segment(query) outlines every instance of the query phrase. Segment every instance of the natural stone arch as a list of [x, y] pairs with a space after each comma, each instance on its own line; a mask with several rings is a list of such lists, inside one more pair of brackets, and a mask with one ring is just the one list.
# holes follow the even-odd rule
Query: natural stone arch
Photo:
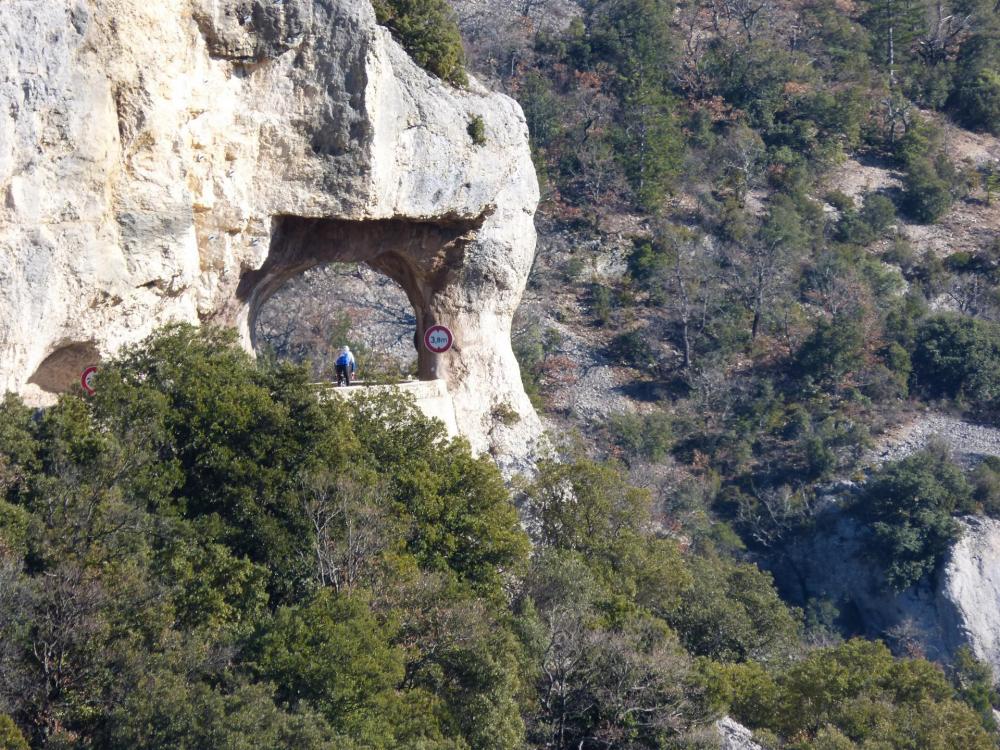
[[251, 337], [254, 351], [259, 356], [287, 361], [306, 366], [317, 383], [331, 380], [335, 375], [334, 364], [342, 346], [351, 345], [359, 362], [357, 376], [367, 383], [406, 382], [417, 377], [418, 351], [415, 345], [416, 318], [412, 305], [402, 287], [393, 279], [365, 263], [349, 262], [331, 262], [317, 265], [290, 279], [263, 303], [255, 319], [251, 320]]
[[[409, 299], [416, 321], [415, 341], [420, 342], [427, 327], [442, 322], [435, 310], [435, 298], [448, 284], [450, 274], [462, 264], [466, 245], [474, 239], [484, 219], [443, 221], [412, 221], [400, 219], [357, 221], [282, 216], [274, 218], [268, 255], [261, 268], [244, 273], [237, 288], [237, 297], [243, 306], [237, 317], [245, 341], [254, 346], [255, 322], [261, 308], [274, 293], [291, 278], [317, 265], [334, 262], [357, 262], [366, 264], [398, 283]], [[424, 381], [444, 377], [440, 357], [417, 345], [418, 377]]]

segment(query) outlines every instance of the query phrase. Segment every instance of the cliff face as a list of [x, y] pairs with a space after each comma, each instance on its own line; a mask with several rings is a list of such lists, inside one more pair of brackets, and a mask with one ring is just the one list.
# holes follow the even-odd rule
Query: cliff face
[[[333, 260], [364, 261], [402, 284], [416, 313], [418, 333], [435, 322], [451, 326], [457, 346], [445, 356], [419, 355], [421, 375], [446, 379], [454, 399], [460, 427], [476, 448], [503, 457], [522, 456], [541, 430], [524, 393], [508, 335], [534, 253], [533, 213], [539, 196], [523, 116], [515, 102], [472, 83], [467, 91], [454, 89], [423, 72], [375, 21], [368, 0], [95, 0], [14, 0], [0, 16], [0, 387], [42, 402], [73, 384], [84, 366], [172, 320], [238, 325], [247, 341], [259, 305], [285, 280], [314, 264]], [[486, 143], [474, 145], [467, 128], [475, 116], [484, 120]], [[502, 425], [490, 415], [504, 405], [521, 417]]]
[[811, 598], [829, 599], [853, 620], [851, 626], [868, 637], [890, 637], [905, 649], [915, 649], [936, 660], [951, 659], [959, 647], [966, 645], [1000, 675], [1000, 520], [967, 516], [961, 520], [962, 533], [931, 580], [926, 580], [898, 594], [889, 591], [879, 570], [865, 554], [868, 541], [857, 520], [834, 511], [821, 520], [817, 531], [808, 542], [791, 548], [785, 564], [774, 572], [792, 598], [804, 604]]

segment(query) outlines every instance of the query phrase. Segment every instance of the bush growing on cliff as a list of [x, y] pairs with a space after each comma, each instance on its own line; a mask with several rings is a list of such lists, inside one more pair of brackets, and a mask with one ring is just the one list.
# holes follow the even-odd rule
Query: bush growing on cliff
[[465, 69], [465, 56], [455, 14], [446, 0], [372, 0], [378, 23], [388, 27], [415, 61], [426, 70], [456, 86], [464, 86], [469, 82]]
[[972, 511], [972, 492], [961, 471], [943, 450], [933, 447], [885, 467], [870, 480], [860, 501], [858, 509], [873, 535], [872, 551], [883, 567], [887, 582], [894, 589], [900, 592], [932, 572], [959, 534], [959, 527], [951, 515], [957, 511]]

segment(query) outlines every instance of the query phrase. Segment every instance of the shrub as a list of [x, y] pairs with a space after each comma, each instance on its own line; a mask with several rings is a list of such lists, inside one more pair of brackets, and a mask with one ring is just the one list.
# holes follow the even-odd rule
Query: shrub
[[802, 376], [810, 377], [821, 383], [832, 384], [837, 382], [860, 366], [863, 360], [864, 337], [859, 321], [845, 315], [839, 315], [830, 320], [821, 320], [814, 331], [803, 343], [796, 356], [797, 368]]
[[978, 713], [981, 718], [984, 728], [992, 732], [996, 732], [997, 726], [993, 706], [1000, 704], [1000, 696], [994, 686], [992, 669], [989, 663], [979, 660], [968, 646], [964, 645], [958, 648], [950, 675], [958, 695], [964, 702]]
[[959, 72], [958, 83], [952, 101], [956, 117], [967, 127], [987, 130], [995, 134], [1000, 134], [1000, 43], [994, 35], [981, 33], [973, 36], [963, 44], [957, 63]]
[[989, 456], [976, 468], [972, 475], [973, 497], [984, 513], [993, 517], [1000, 517], [1000, 458], [993, 456]]
[[591, 307], [596, 323], [603, 326], [610, 322], [614, 307], [614, 293], [610, 288], [598, 283], [593, 283], [591, 290]]
[[926, 396], [954, 398], [967, 402], [972, 411], [987, 414], [995, 413], [1000, 406], [1000, 325], [963, 316], [953, 315], [941, 315], [926, 319], [917, 330], [915, 347], [912, 356], [914, 382]]
[[0, 750], [29, 750], [28, 744], [14, 722], [9, 716], [0, 714]]
[[896, 218], [896, 211], [893, 202], [885, 195], [874, 193], [865, 196], [864, 202], [861, 212], [861, 217], [865, 223], [875, 235], [879, 235], [887, 229]]
[[934, 223], [948, 211], [952, 204], [953, 199], [948, 183], [940, 176], [932, 161], [921, 159], [912, 163], [908, 168], [904, 177], [903, 209], [913, 219], [921, 223]]
[[881, 564], [888, 583], [895, 590], [902, 591], [933, 571], [944, 554], [958, 537], [959, 529], [951, 514], [959, 510], [969, 511], [972, 507], [971, 490], [961, 471], [943, 451], [932, 448], [883, 467], [868, 483], [859, 502], [858, 510], [873, 535], [872, 552]]
[[446, 0], [372, 0], [378, 22], [388, 27], [418, 65], [442, 79], [456, 86], [464, 86], [469, 82], [464, 66], [465, 57], [455, 14]]
[[882, 348], [879, 354], [885, 366], [892, 374], [893, 378], [900, 390], [900, 395], [905, 397], [908, 393], [908, 383], [912, 370], [912, 365], [909, 353], [899, 343], [893, 342]]
[[639, 456], [654, 461], [660, 460], [666, 456], [673, 442], [673, 435], [671, 419], [666, 413], [657, 412], [646, 415], [639, 415], [628, 413], [616, 414], [609, 417], [607, 426], [612, 440], [631, 456]]
[[[856, 211], [853, 206], [853, 201], [838, 207], [842, 214], [836, 228], [836, 239], [842, 242], [864, 246], [868, 245], [876, 239], [885, 231], [895, 218], [896, 214], [894, 205], [890, 199], [883, 195], [873, 193], [866, 196], [861, 211]], [[828, 201], [834, 198], [840, 199], [835, 195], [827, 196]], [[842, 196], [849, 201], [849, 196]]]
[[483, 118], [479, 115], [475, 115], [468, 123], [467, 131], [474, 145], [480, 146], [486, 144], [485, 125]]
[[[976, 711], [956, 700], [953, 688], [939, 668], [923, 659], [894, 659], [884, 643], [855, 639], [835, 646], [815, 650], [791, 665], [776, 669], [754, 664], [701, 663], [701, 677], [709, 695], [719, 707], [753, 730], [756, 738], [766, 741], [768, 746], [799, 750], [853, 750], [857, 748], [962, 748], [966, 750], [986, 750], [995, 746]], [[974, 708], [981, 711], [982, 695]], [[974, 675], [977, 686], [982, 677]]]
[[1000, 72], [993, 70], [984, 70], [958, 88], [957, 96], [960, 103], [958, 108], [963, 123], [973, 128], [988, 130], [995, 135], [1000, 135]]
[[854, 199], [850, 195], [838, 190], [834, 190], [825, 195], [826, 202], [842, 213], [848, 212], [852, 212], [856, 210]]
[[634, 330], [619, 335], [613, 339], [609, 348], [609, 354], [619, 362], [636, 369], [653, 372], [657, 370], [659, 365], [658, 358], [649, 343], [647, 335], [643, 330]]

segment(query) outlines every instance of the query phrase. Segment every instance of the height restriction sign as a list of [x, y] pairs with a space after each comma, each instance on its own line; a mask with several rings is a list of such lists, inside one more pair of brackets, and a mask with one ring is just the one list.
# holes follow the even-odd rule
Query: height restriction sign
[[452, 333], [446, 326], [440, 325], [435, 325], [430, 327], [425, 331], [424, 338], [424, 344], [429, 351], [440, 354], [449, 350], [452, 346], [454, 340]]
[[81, 374], [80, 383], [85, 392], [89, 395], [93, 395], [95, 392], [95, 379], [98, 369], [96, 366], [88, 366]]

